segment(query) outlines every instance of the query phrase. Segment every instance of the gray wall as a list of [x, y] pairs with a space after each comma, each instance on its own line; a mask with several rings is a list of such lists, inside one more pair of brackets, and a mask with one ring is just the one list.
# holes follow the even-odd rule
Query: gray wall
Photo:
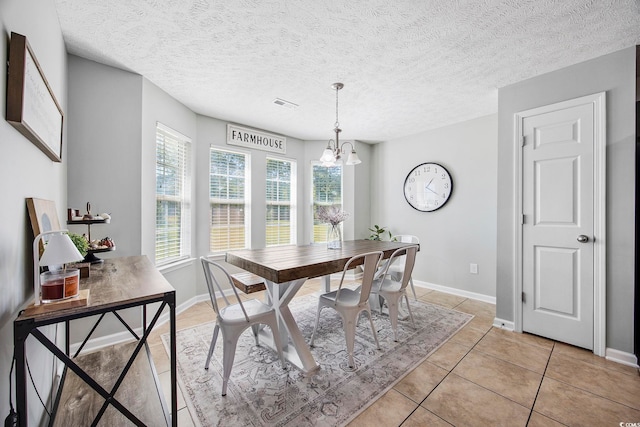
[[[92, 213], [96, 214], [106, 212], [112, 216], [111, 224], [91, 225], [91, 239], [110, 237], [116, 242], [116, 251], [99, 254], [100, 259], [141, 254], [140, 226], [141, 222], [141, 178], [142, 92], [143, 78], [139, 75], [109, 67], [69, 54], [69, 81], [74, 83], [69, 86], [68, 142], [69, 153], [68, 184], [68, 207], [84, 211], [86, 203], [90, 201]], [[81, 234], [87, 232], [87, 226], [71, 225], [69, 230]]]
[[606, 244], [607, 258], [607, 310], [606, 347], [633, 353], [634, 244], [635, 232], [634, 219], [635, 193], [635, 47], [627, 49], [518, 83], [499, 90], [498, 207], [497, 318], [514, 321], [513, 292], [514, 287], [513, 268], [513, 193], [514, 189], [513, 174], [514, 149], [513, 136], [513, 115], [517, 112], [606, 90], [607, 126], [607, 186], [607, 240]]
[[[407, 137], [374, 145], [371, 174], [371, 225], [376, 224], [387, 227], [394, 234], [412, 234], [419, 237], [421, 244], [413, 276], [417, 280], [470, 292], [493, 298], [495, 294], [496, 272], [496, 222], [497, 116], [491, 115]], [[436, 162], [446, 167], [453, 178], [453, 194], [445, 206], [434, 212], [420, 212], [412, 208], [404, 198], [403, 187], [406, 176], [415, 166], [427, 162]], [[478, 275], [470, 274], [470, 263], [478, 263]]]
[[[9, 411], [9, 374], [13, 348], [13, 322], [19, 311], [32, 301], [33, 290], [32, 251], [33, 236], [25, 202], [25, 198], [34, 197], [55, 201], [60, 221], [66, 219], [66, 170], [69, 163], [67, 155], [66, 127], [64, 133], [62, 163], [54, 163], [31, 142], [20, 134], [6, 120], [6, 67], [10, 35], [12, 31], [25, 35], [63, 111], [67, 112], [67, 64], [66, 53], [53, 2], [37, 0], [1, 0], [0, 5], [0, 62], [3, 66], [0, 75], [0, 150], [0, 198], [3, 204], [0, 213], [0, 335], [0, 413], [4, 417]], [[38, 389], [46, 396], [52, 379], [53, 359], [40, 349], [41, 345], [31, 338], [27, 343], [28, 360], [32, 367], [41, 367], [33, 372]], [[29, 410], [29, 420], [39, 419], [42, 411], [39, 403], [32, 403]], [[42, 332], [54, 339], [56, 328], [50, 327]], [[37, 402], [36, 394], [29, 392], [30, 402]]]
[[[84, 210], [87, 202], [91, 202], [91, 211], [95, 214], [106, 212], [112, 216], [110, 224], [91, 225], [91, 239], [111, 237], [116, 244], [116, 251], [98, 254], [103, 259], [141, 254], [141, 154], [142, 92], [143, 78], [138, 75], [94, 62], [72, 55], [68, 55], [69, 81], [74, 83], [69, 86], [68, 143], [69, 150], [68, 191], [68, 207]], [[71, 342], [81, 341], [91, 328], [96, 318], [80, 322], [71, 322]], [[119, 321], [112, 316], [106, 316], [96, 331], [96, 337], [122, 330]], [[124, 318], [134, 326], [140, 326], [140, 317], [136, 308], [122, 312]], [[69, 230], [80, 234], [88, 232], [87, 225], [70, 225]]]

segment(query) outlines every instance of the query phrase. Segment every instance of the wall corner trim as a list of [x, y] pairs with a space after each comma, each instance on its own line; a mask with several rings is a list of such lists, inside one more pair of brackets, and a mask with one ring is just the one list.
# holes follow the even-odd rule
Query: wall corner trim
[[605, 356], [606, 360], [612, 361], [618, 363], [635, 368], [639, 368], [638, 361], [637, 357], [633, 353], [629, 353], [614, 349], [610, 348], [606, 348], [606, 352]]
[[497, 328], [513, 332], [515, 331], [515, 326], [513, 321], [510, 321], [502, 319], [496, 317], [493, 322], [493, 326]]

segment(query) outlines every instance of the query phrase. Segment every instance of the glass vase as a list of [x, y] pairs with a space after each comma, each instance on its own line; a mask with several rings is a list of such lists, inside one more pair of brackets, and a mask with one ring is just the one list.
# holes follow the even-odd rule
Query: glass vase
[[329, 224], [328, 232], [327, 237], [327, 249], [341, 249], [342, 245], [342, 237], [340, 224], [332, 225], [334, 224]]

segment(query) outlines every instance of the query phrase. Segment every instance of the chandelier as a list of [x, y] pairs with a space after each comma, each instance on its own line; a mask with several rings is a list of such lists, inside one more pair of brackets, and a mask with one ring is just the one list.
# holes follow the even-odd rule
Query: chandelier
[[343, 83], [335, 83], [331, 86], [336, 92], [336, 120], [334, 125], [335, 139], [329, 140], [328, 144], [323, 153], [320, 159], [323, 166], [333, 166], [337, 163], [340, 163], [342, 155], [346, 153], [345, 149], [343, 147], [348, 144], [351, 148], [346, 161], [346, 165], [355, 165], [361, 163], [361, 161], [358, 156], [352, 143], [347, 141], [340, 145], [339, 134], [341, 132], [338, 115], [338, 92], [344, 87]]

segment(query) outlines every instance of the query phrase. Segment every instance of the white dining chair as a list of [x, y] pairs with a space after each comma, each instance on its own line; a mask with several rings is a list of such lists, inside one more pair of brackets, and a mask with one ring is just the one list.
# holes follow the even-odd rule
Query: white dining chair
[[[208, 369], [216, 343], [219, 331], [222, 331], [223, 347], [223, 377], [222, 396], [226, 395], [228, 382], [232, 368], [238, 339], [247, 328], [251, 327], [257, 345], [259, 345], [259, 324], [264, 324], [270, 327], [283, 370], [286, 367], [282, 351], [282, 345], [277, 329], [277, 320], [275, 310], [257, 299], [248, 300], [243, 302], [240, 298], [230, 275], [224, 267], [204, 257], [200, 257], [207, 285], [213, 308], [216, 314], [216, 323], [204, 369]], [[224, 281], [233, 292], [236, 303], [231, 303], [223, 291], [219, 277], [225, 277]], [[224, 306], [220, 306], [218, 298], [224, 301]]]
[[[415, 263], [416, 253], [419, 245], [414, 245], [396, 250], [389, 259], [390, 262], [386, 264], [386, 271], [378, 279], [374, 280], [371, 291], [371, 296], [380, 306], [380, 311], [382, 311], [382, 305], [380, 298], [384, 299], [388, 308], [389, 316], [394, 334], [394, 341], [398, 342], [398, 336], [397, 327], [398, 321], [400, 300], [404, 297], [407, 305], [407, 309], [413, 326], [415, 329], [415, 324], [406, 291]], [[400, 281], [396, 280], [393, 275], [389, 273], [390, 266], [397, 265], [403, 269]]]
[[[348, 260], [343, 270], [342, 276], [337, 290], [320, 295], [318, 305], [318, 309], [314, 329], [311, 337], [310, 346], [314, 347], [314, 341], [320, 319], [320, 313], [325, 308], [332, 308], [338, 312], [342, 319], [346, 342], [349, 367], [354, 367], [354, 360], [355, 332], [360, 313], [365, 312], [369, 318], [371, 328], [377, 348], [380, 349], [376, 333], [371, 316], [371, 310], [369, 304], [369, 298], [374, 276], [383, 254], [380, 250], [357, 255]], [[360, 286], [355, 290], [343, 287], [346, 272], [364, 259], [363, 274]]]
[[[392, 262], [390, 258], [389, 261], [388, 272], [393, 276], [396, 281], [400, 281], [401, 280], [400, 276], [403, 272], [404, 268], [404, 260], [401, 256], [397, 259]], [[419, 237], [412, 235], [398, 235], [394, 237], [395, 241], [404, 243], [419, 244]], [[413, 278], [409, 276], [409, 281], [414, 298], [417, 302], [417, 296], [414, 285]], [[377, 279], [381, 275], [382, 271], [378, 271]], [[384, 270], [384, 264], [381, 269]]]

